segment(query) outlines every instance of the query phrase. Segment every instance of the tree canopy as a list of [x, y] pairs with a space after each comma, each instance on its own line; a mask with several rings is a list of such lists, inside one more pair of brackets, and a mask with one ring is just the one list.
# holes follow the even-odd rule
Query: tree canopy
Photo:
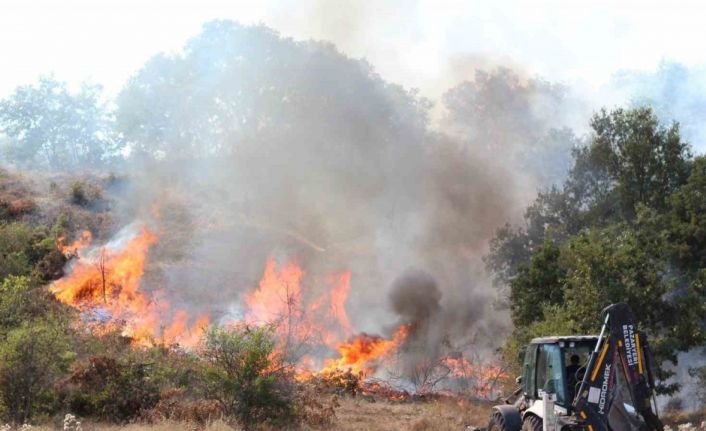
[[120, 139], [112, 125], [112, 119], [106, 105], [101, 99], [101, 86], [85, 84], [76, 92], [70, 91], [65, 83], [50, 77], [42, 77], [36, 84], [18, 87], [12, 95], [0, 102], [0, 131], [10, 139], [5, 150], [9, 159], [25, 166], [29, 165], [57, 170], [70, 170], [83, 167], [99, 167], [104, 165], [121, 151]]
[[[524, 227], [504, 226], [493, 240], [487, 262], [501, 283], [507, 283], [510, 288], [509, 300], [515, 327], [514, 346], [528, 339], [553, 326], [569, 332], [592, 333], [600, 326], [599, 317], [601, 309], [611, 303], [625, 301], [633, 308], [641, 326], [651, 336], [656, 357], [660, 363], [668, 360], [676, 363], [678, 353], [705, 343], [703, 326], [706, 316], [703, 258], [705, 252], [701, 224], [706, 204], [705, 158], [691, 156], [688, 145], [680, 138], [678, 125], [661, 126], [650, 108], [637, 108], [628, 110], [599, 111], [590, 122], [593, 132], [588, 144], [574, 152], [574, 165], [563, 185], [539, 194], [536, 201], [526, 210]], [[661, 367], [659, 374], [663, 384], [670, 373]], [[663, 391], [674, 390], [675, 386], [662, 386]]]

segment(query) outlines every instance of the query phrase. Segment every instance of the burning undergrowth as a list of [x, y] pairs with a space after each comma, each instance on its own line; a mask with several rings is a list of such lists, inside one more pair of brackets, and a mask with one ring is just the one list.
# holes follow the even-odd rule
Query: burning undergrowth
[[[238, 320], [231, 316], [220, 320], [225, 325], [272, 326], [276, 337], [276, 356], [299, 380], [314, 383], [340, 392], [383, 397], [393, 400], [410, 400], [413, 394], [430, 394], [436, 390], [463, 391], [481, 397], [497, 396], [498, 382], [505, 376], [502, 368], [484, 365], [479, 355], [471, 362], [471, 352], [453, 351], [454, 346], [442, 332], [444, 315], [440, 302], [441, 294], [431, 277], [423, 272], [410, 271], [397, 281], [389, 298], [393, 311], [399, 315], [399, 321], [381, 336], [357, 331], [348, 316], [346, 306], [351, 290], [351, 273], [345, 270], [329, 273], [322, 277], [311, 277], [294, 261], [279, 262], [272, 257], [265, 262], [261, 279], [242, 299], [242, 314]], [[60, 247], [70, 258], [65, 277], [54, 282], [50, 288], [58, 300], [79, 309], [81, 324], [99, 333], [118, 330], [136, 345], [178, 346], [189, 349], [198, 347], [212, 318], [208, 315], [194, 315], [170, 302], [162, 290], [146, 290], [142, 282], [152, 247], [160, 241], [158, 235], [145, 225], [135, 223], [124, 228], [105, 244], [94, 244], [90, 231], [83, 232], [78, 239], [67, 245], [62, 237]]]
[[190, 324], [187, 312], [180, 309], [173, 309], [161, 291], [145, 292], [141, 287], [141, 280], [143, 276], [150, 246], [158, 241], [158, 237], [145, 226], [131, 225], [119, 232], [113, 240], [101, 246], [92, 246], [90, 232], [84, 232], [79, 239], [68, 245], [61, 245], [62, 249], [74, 257], [68, 269], [68, 275], [52, 284], [51, 289], [59, 301], [75, 306], [81, 311], [83, 321], [101, 331], [119, 328], [124, 334], [138, 344], [160, 343], [167, 344], [178, 343], [189, 347], [197, 343], [209, 321], [208, 316], [199, 316]]

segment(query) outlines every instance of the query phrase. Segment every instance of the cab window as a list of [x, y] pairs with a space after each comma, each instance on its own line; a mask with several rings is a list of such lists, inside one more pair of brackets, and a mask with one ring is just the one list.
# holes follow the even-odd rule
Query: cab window
[[537, 353], [537, 345], [529, 345], [525, 353], [523, 365], [523, 385], [525, 394], [532, 396], [536, 396], [535, 372], [535, 368]]
[[537, 371], [536, 382], [537, 392], [536, 397], [540, 397], [540, 390], [546, 392], [552, 393], [556, 395], [556, 403], [566, 407], [566, 393], [563, 375], [562, 353], [560, 347], [555, 344], [545, 344], [540, 346], [537, 358]]

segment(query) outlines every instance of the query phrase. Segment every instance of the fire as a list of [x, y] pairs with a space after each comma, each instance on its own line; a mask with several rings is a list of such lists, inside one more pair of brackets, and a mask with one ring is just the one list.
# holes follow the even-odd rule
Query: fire
[[[268, 322], [275, 322], [282, 352], [285, 356], [323, 347], [338, 354], [338, 358], [325, 360], [324, 366], [318, 373], [330, 373], [338, 369], [364, 375], [372, 374], [383, 358], [393, 352], [404, 340], [409, 330], [407, 326], [401, 326], [391, 339], [365, 334], [356, 335], [345, 308], [350, 292], [351, 273], [347, 271], [328, 275], [325, 279], [326, 289], [321, 293], [312, 292], [304, 270], [294, 262], [287, 262], [279, 266], [274, 259], [268, 259], [258, 287], [244, 298], [245, 320], [250, 324], [262, 324]], [[297, 379], [305, 380], [315, 374], [314, 360], [305, 353], [297, 357]]]
[[[346, 305], [351, 293], [351, 272], [345, 271], [335, 272], [322, 277], [311, 277], [294, 260], [282, 263], [271, 258], [266, 261], [262, 276], [257, 286], [243, 297], [244, 318], [232, 324], [259, 325], [274, 323], [278, 350], [272, 354], [289, 362], [299, 381], [317, 379], [341, 380], [346, 387], [353, 385], [359, 392], [381, 394], [386, 398], [404, 400], [411, 396], [406, 391], [395, 389], [373, 379], [384, 365], [394, 365], [394, 356], [405, 345], [414, 329], [414, 325], [401, 325], [390, 338], [356, 332], [346, 311]], [[67, 276], [53, 283], [50, 288], [58, 300], [80, 310], [83, 322], [108, 329], [118, 328], [140, 346], [156, 343], [194, 346], [199, 343], [209, 322], [208, 315], [192, 316], [185, 310], [172, 308], [163, 291], [146, 292], [141, 285], [150, 250], [160, 239], [145, 226], [137, 228], [118, 234], [118, 239], [101, 246], [94, 245], [91, 233], [86, 231], [76, 240], [66, 246], [61, 238], [56, 246], [71, 258]], [[448, 371], [448, 378], [483, 397], [491, 397], [499, 380], [507, 377], [502, 368], [472, 362], [459, 354], [434, 360]]]
[[354, 337], [351, 341], [342, 343], [336, 348], [340, 356], [338, 359], [327, 361], [326, 366], [320, 371], [323, 373], [329, 373], [337, 369], [349, 369], [351, 372], [365, 376], [370, 375], [375, 369], [377, 362], [396, 350], [406, 338], [409, 332], [409, 327], [402, 325], [395, 333], [391, 340], [365, 334], [360, 334]]
[[464, 382], [468, 389], [480, 398], [492, 398], [495, 394], [501, 381], [509, 377], [505, 369], [496, 365], [485, 365], [480, 363], [474, 364], [466, 358], [461, 355], [456, 357], [447, 357], [442, 360], [443, 365], [448, 368], [450, 377], [457, 379]]
[[65, 252], [76, 253], [78, 259], [74, 261], [67, 276], [54, 282], [50, 288], [58, 300], [81, 310], [84, 317], [92, 317], [98, 320], [103, 328], [120, 327], [123, 333], [139, 344], [147, 344], [157, 341], [167, 344], [193, 345], [197, 342], [203, 330], [208, 324], [208, 316], [200, 316], [192, 326], [188, 325], [189, 317], [184, 310], [176, 310], [171, 319], [165, 327], [163, 315], [170, 313], [169, 302], [160, 297], [159, 293], [149, 294], [142, 291], [140, 285], [150, 247], [159, 240], [155, 234], [143, 226], [140, 230], [124, 241], [102, 247], [89, 247], [92, 239], [89, 232], [84, 232], [79, 240], [61, 249]]
[[61, 251], [64, 254], [68, 255], [75, 254], [89, 246], [92, 240], [92, 235], [90, 231], [84, 229], [81, 233], [78, 239], [77, 239], [68, 245], [64, 245], [65, 237], [59, 237], [57, 246]]
[[273, 258], [266, 262], [264, 273], [256, 289], [244, 297], [244, 304], [246, 308], [245, 321], [255, 325], [272, 322], [276, 323], [277, 332], [285, 345], [285, 349], [301, 351], [301, 347], [323, 345], [333, 349], [339, 342], [352, 334], [353, 330], [344, 306], [350, 291], [350, 271], [327, 276], [327, 284], [329, 288], [318, 294], [308, 291], [304, 282], [305, 272], [295, 262], [288, 262], [279, 267]]

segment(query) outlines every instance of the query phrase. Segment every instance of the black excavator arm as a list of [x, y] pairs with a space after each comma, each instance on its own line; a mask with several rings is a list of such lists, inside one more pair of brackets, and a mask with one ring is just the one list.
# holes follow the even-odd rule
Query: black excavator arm
[[578, 421], [589, 431], [663, 431], [663, 425], [651, 407], [654, 393], [654, 381], [652, 373], [652, 360], [645, 335], [636, 328], [634, 315], [627, 304], [619, 303], [610, 306], [603, 310], [602, 317], [604, 322], [600, 337], [590, 358], [582, 381], [574, 401], [574, 410]]

